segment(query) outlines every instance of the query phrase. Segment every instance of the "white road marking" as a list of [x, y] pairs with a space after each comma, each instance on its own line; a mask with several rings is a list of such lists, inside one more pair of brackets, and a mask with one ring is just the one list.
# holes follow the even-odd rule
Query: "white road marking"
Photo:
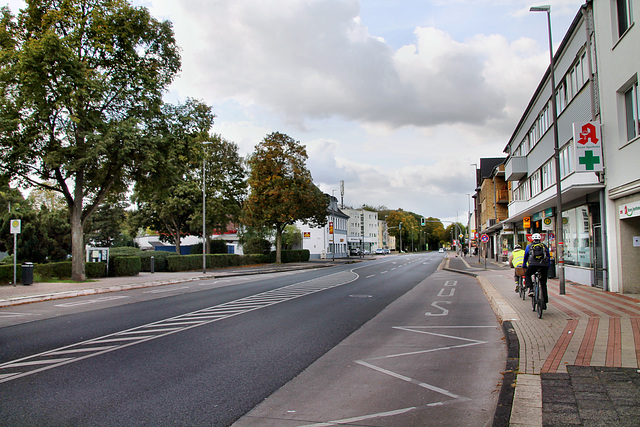
[[179, 287], [167, 288], [153, 290], [149, 291], [145, 291], [142, 293], [149, 293], [154, 294], [163, 293], [180, 290], [184, 289], [188, 289], [191, 287], [189, 286], [183, 286]]
[[98, 298], [87, 300], [77, 301], [54, 305], [57, 307], [71, 307], [90, 304], [98, 303], [125, 298], [129, 298], [129, 296], [120, 295], [122, 296], [110, 296]]
[[[9, 381], [113, 351], [201, 326], [315, 293], [348, 284], [358, 279], [359, 275], [351, 270], [297, 283], [203, 309], [89, 340], [0, 364], [0, 383]], [[76, 357], [50, 360], [50, 354], [69, 354], [78, 353]], [[101, 302], [108, 299], [127, 298], [128, 297], [108, 297], [82, 302], [87, 303]], [[106, 346], [96, 347], [95, 343], [102, 343], [113, 342], [114, 346]], [[25, 366], [41, 366], [38, 368], [24, 371]]]

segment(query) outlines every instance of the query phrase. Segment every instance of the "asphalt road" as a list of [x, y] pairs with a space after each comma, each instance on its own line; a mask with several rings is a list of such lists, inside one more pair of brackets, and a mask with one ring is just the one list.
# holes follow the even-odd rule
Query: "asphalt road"
[[[414, 289], [433, 273], [441, 259], [440, 254], [389, 257], [373, 262], [264, 277], [239, 278], [225, 283], [214, 280], [162, 289], [119, 292], [103, 297], [82, 297], [19, 307], [21, 315], [7, 320], [12, 324], [0, 328], [0, 409], [3, 425], [230, 425], [303, 371], [398, 299]], [[434, 288], [433, 317], [450, 308], [437, 297], [439, 291]], [[489, 306], [480, 293], [470, 305]], [[447, 376], [445, 360], [441, 360], [440, 376]], [[467, 324], [473, 320], [463, 317], [460, 322]]]

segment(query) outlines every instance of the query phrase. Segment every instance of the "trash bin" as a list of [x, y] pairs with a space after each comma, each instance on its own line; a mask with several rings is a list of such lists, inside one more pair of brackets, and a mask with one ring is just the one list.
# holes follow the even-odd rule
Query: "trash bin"
[[550, 263], [547, 277], [550, 278], [556, 278], [556, 273], [555, 260], [554, 258], [550, 258]]
[[27, 262], [26, 262], [22, 264], [21, 277], [21, 281], [23, 285], [29, 285], [33, 284], [33, 273], [34, 267], [33, 263]]

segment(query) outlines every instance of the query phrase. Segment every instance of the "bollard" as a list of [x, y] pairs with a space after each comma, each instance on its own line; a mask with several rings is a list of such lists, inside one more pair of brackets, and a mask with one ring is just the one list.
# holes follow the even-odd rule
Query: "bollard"
[[150, 258], [150, 271], [153, 275], [154, 271], [154, 266], [155, 268], [154, 262], [154, 258], [152, 255]]

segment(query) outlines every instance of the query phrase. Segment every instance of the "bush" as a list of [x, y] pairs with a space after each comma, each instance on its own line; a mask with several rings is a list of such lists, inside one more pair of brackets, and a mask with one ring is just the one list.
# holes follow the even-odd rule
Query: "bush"
[[141, 267], [141, 260], [139, 256], [132, 256], [128, 257], [120, 256], [114, 259], [114, 269], [112, 275], [117, 277], [124, 276], [134, 276], [139, 274]]
[[[47, 281], [56, 279], [70, 279], [72, 271], [72, 262], [64, 262], [41, 264], [34, 264], [34, 281]], [[95, 263], [86, 262], [85, 265], [85, 273], [87, 278], [97, 278], [106, 276], [106, 263], [101, 262]], [[9, 283], [13, 282], [13, 264], [9, 265], [0, 265], [0, 283]], [[17, 282], [21, 283], [21, 265], [17, 265], [16, 270]]]
[[167, 258], [177, 256], [175, 253], [163, 251], [143, 251], [139, 256], [141, 260], [141, 270], [139, 271], [150, 272], [151, 270], [151, 257], [155, 258], [154, 259], [154, 272], [163, 272], [167, 271]]
[[269, 254], [271, 251], [271, 244], [268, 240], [262, 239], [251, 239], [243, 245], [243, 252], [246, 254]]
[[[13, 264], [0, 264], [0, 283], [13, 283]], [[21, 270], [18, 265], [16, 273], [17, 278], [17, 282], [21, 282]]]
[[[247, 255], [225, 254], [210, 254], [206, 256], [206, 268], [211, 269], [242, 266], [249, 265], [263, 264], [269, 262], [269, 257], [265, 255]], [[202, 255], [186, 255], [182, 256], [174, 256], [167, 258], [167, 270], [172, 272], [185, 271], [202, 270]]]
[[138, 248], [132, 247], [114, 247], [109, 250], [109, 263], [108, 272], [109, 276], [115, 276], [116, 274], [115, 260], [120, 257], [138, 257], [142, 254], [142, 250]]
[[[310, 250], [281, 250], [281, 262], [284, 263], [307, 262], [310, 258]], [[270, 262], [275, 262], [276, 258], [276, 253], [272, 252], [269, 256], [270, 256]]]

